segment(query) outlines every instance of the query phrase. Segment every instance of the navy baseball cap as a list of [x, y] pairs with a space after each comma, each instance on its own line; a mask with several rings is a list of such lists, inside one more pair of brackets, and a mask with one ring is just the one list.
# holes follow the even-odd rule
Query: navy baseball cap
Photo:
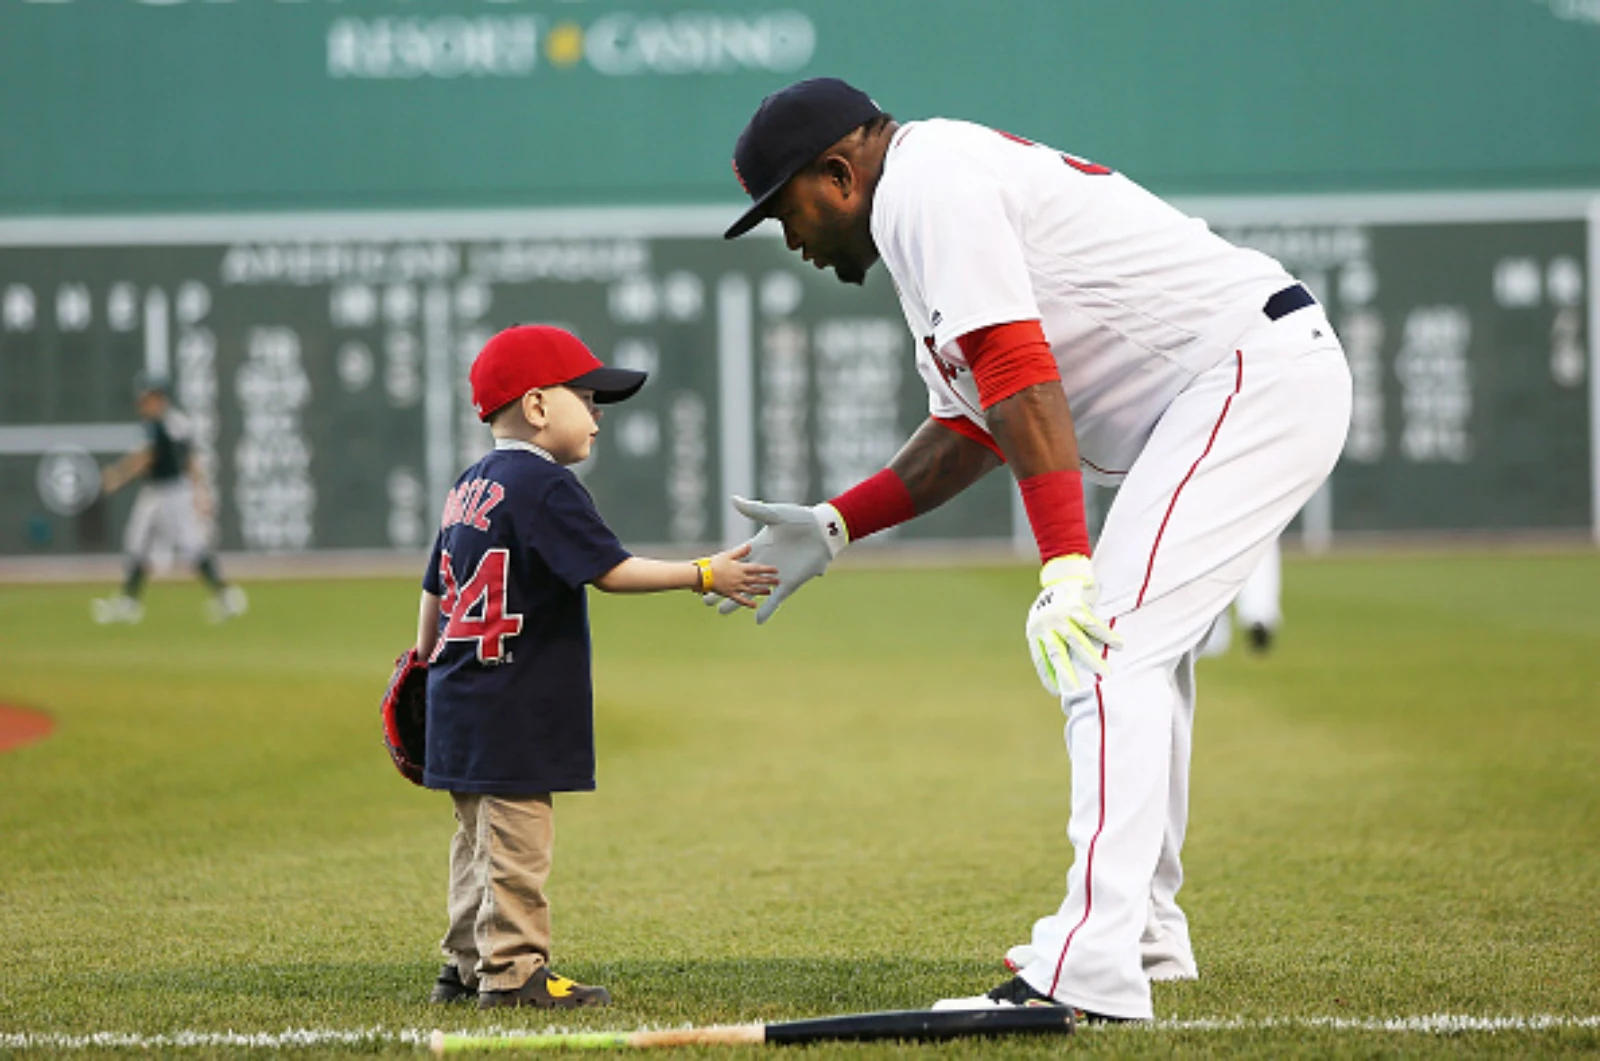
[[487, 421], [496, 411], [536, 388], [560, 385], [593, 389], [595, 404], [608, 404], [623, 401], [638, 391], [647, 378], [644, 371], [605, 367], [580, 339], [566, 330], [546, 325], [516, 325], [494, 335], [475, 358], [469, 376], [474, 408], [481, 420]]
[[766, 217], [769, 202], [792, 176], [845, 135], [883, 113], [869, 96], [838, 78], [816, 78], [799, 81], [766, 97], [739, 136], [733, 158], [735, 176], [754, 203], [725, 233], [725, 239], [733, 239], [749, 231]]

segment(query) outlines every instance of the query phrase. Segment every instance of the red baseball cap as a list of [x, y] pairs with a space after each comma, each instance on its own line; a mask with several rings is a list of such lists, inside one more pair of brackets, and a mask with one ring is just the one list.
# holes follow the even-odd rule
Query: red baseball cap
[[469, 373], [473, 405], [481, 421], [487, 421], [495, 412], [536, 388], [563, 385], [593, 389], [596, 404], [616, 403], [631, 397], [645, 383], [647, 372], [605, 367], [575, 334], [549, 325], [516, 325], [493, 336], [475, 358]]

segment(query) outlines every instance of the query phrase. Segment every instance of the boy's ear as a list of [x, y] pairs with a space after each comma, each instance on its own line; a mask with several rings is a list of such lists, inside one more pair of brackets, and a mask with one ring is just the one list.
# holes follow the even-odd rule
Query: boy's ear
[[536, 428], [543, 427], [547, 419], [544, 396], [542, 390], [530, 390], [524, 394], [521, 400], [521, 409], [524, 417], [530, 425]]

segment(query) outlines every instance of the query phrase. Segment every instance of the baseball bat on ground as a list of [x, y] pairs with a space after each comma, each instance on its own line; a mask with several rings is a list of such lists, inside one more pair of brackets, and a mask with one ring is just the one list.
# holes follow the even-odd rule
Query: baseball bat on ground
[[801, 1044], [827, 1041], [928, 1040], [1016, 1034], [1068, 1034], [1074, 1030], [1073, 1011], [1066, 1007], [1042, 1006], [1000, 1009], [941, 1011], [926, 1010], [888, 1011], [764, 1024], [758, 1023], [649, 1031], [544, 1033], [517, 1035], [480, 1035], [433, 1032], [430, 1046], [435, 1057], [459, 1051], [566, 1049], [619, 1049], [700, 1045]]

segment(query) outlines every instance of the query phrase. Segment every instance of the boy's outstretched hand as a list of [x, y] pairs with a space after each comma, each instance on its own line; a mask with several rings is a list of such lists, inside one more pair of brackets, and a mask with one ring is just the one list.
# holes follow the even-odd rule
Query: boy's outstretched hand
[[758, 602], [753, 598], [767, 596], [779, 583], [779, 569], [775, 566], [744, 562], [751, 551], [751, 544], [745, 543], [735, 548], [696, 559], [691, 564], [685, 561], [665, 561], [639, 557], [629, 557], [604, 574], [593, 580], [595, 586], [605, 592], [618, 593], [654, 592], [688, 588], [702, 594], [714, 593], [726, 598], [733, 606], [756, 607]]
[[715, 554], [708, 558], [711, 578], [709, 590], [743, 607], [754, 608], [760, 603], [754, 598], [769, 594], [778, 584], [778, 568], [770, 565], [742, 562], [751, 552], [751, 543], [747, 542], [734, 548]]

